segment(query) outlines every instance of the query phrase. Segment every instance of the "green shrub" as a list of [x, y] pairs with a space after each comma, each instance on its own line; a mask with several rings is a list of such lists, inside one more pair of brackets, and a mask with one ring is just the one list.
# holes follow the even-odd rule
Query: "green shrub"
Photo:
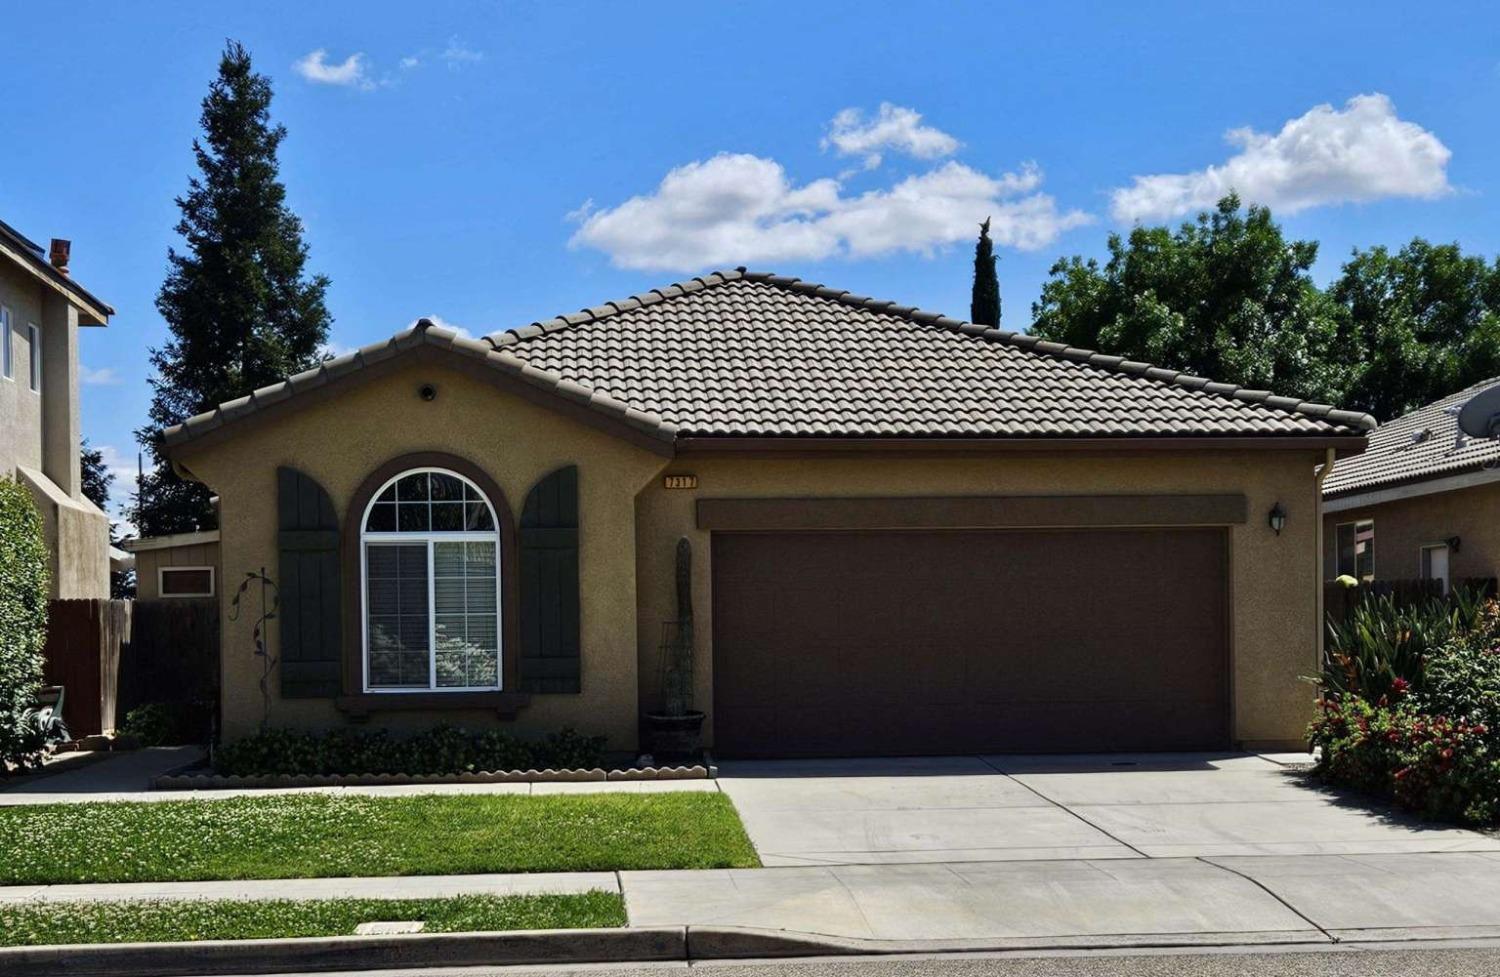
[[[1444, 626], [1429, 606], [1424, 617], [1397, 618], [1390, 607], [1371, 608], [1370, 618], [1385, 614], [1387, 619], [1364, 631], [1388, 635], [1392, 640], [1369, 645], [1374, 652], [1361, 661], [1358, 681], [1324, 682], [1316, 718], [1309, 728], [1310, 745], [1322, 749], [1317, 773], [1325, 781], [1393, 798], [1400, 805], [1430, 818], [1486, 824], [1500, 820], [1500, 603], [1457, 600], [1456, 614], [1441, 644], [1431, 640]], [[1336, 679], [1348, 679], [1356, 670], [1335, 669]], [[1400, 654], [1381, 655], [1404, 647]]]
[[46, 733], [31, 710], [43, 676], [43, 649], [45, 641], [49, 584], [48, 556], [42, 532], [42, 521], [28, 490], [10, 478], [0, 478], [0, 775], [11, 765], [25, 768], [38, 763], [46, 747]]
[[396, 774], [429, 775], [550, 768], [595, 768], [603, 763], [605, 738], [584, 736], [569, 728], [539, 740], [524, 739], [502, 730], [472, 731], [442, 724], [410, 736], [397, 737], [384, 730], [338, 729], [321, 733], [273, 728], [220, 747], [213, 758], [216, 772], [227, 775], [257, 775]]
[[1411, 598], [1363, 593], [1346, 621], [1329, 620], [1321, 685], [1328, 691], [1374, 698], [1386, 693], [1398, 677], [1416, 690], [1424, 686], [1426, 659], [1451, 639], [1474, 631], [1485, 603], [1480, 589], [1458, 584], [1447, 597], [1431, 596]]
[[144, 747], [205, 743], [209, 738], [211, 719], [214, 707], [212, 702], [185, 701], [170, 703], [147, 703], [130, 709], [120, 731], [135, 738]]

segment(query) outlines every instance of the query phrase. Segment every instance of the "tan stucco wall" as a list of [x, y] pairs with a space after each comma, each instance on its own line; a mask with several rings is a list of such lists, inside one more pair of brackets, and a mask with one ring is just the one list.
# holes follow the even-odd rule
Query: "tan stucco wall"
[[[710, 714], [705, 727], [712, 734], [712, 625], [710, 533], [696, 529], [695, 504], [699, 498], [744, 497], [1125, 494], [1160, 493], [1243, 493], [1248, 499], [1248, 522], [1230, 529], [1233, 736], [1254, 747], [1298, 745], [1312, 712], [1312, 694], [1300, 677], [1316, 672], [1318, 628], [1317, 500], [1313, 469], [1324, 457], [1313, 451], [1202, 452], [1102, 456], [1079, 453], [980, 455], [944, 458], [903, 456], [776, 459], [761, 457], [683, 459], [673, 463], [666, 473], [694, 473], [699, 479], [696, 491], [667, 490], [658, 479], [637, 500], [640, 675], [644, 703], [655, 696], [660, 623], [675, 616], [674, 543], [683, 534], [693, 540], [695, 608], [700, 665], [696, 680], [697, 706]], [[1086, 587], [1091, 576], [1152, 572], [1150, 567], [1080, 567], [1077, 586]], [[1266, 513], [1279, 500], [1289, 513], [1281, 536], [1269, 530]]]
[[[548, 733], [568, 724], [584, 732], [608, 735], [612, 748], [629, 749], [635, 745], [637, 712], [634, 495], [664, 464], [659, 456], [447, 368], [418, 366], [300, 409], [273, 422], [248, 425], [231, 440], [199, 449], [190, 444], [175, 457], [220, 496], [220, 554], [223, 579], [235, 582], [259, 566], [277, 573], [276, 468], [291, 465], [318, 480], [334, 501], [341, 523], [357, 486], [386, 461], [413, 452], [440, 451], [462, 456], [486, 471], [499, 484], [515, 517], [537, 479], [566, 464], [579, 465], [582, 692], [575, 695], [538, 695], [514, 722], [514, 729]], [[230, 620], [227, 598], [222, 619], [223, 730], [230, 740], [253, 730], [260, 718], [257, 663], [252, 653], [250, 619]], [[346, 721], [330, 700], [273, 700], [271, 724], [316, 727], [340, 726]], [[496, 724], [493, 712], [427, 714], [378, 712], [369, 722], [395, 728], [431, 725], [436, 719], [473, 726]], [[436, 384], [439, 396], [429, 404], [416, 393], [423, 382]]]
[[1412, 579], [1420, 577], [1420, 550], [1423, 545], [1441, 542], [1452, 536], [1461, 537], [1458, 552], [1450, 552], [1450, 577], [1500, 577], [1500, 482], [1351, 509], [1325, 514], [1324, 573], [1327, 580], [1337, 575], [1336, 525], [1370, 518], [1374, 520], [1374, 572], [1377, 579]]
[[18, 465], [40, 470], [43, 466], [42, 396], [29, 388], [28, 380], [29, 347], [27, 323], [42, 324], [42, 290], [33, 277], [0, 259], [0, 304], [9, 309], [12, 334], [13, 369], [11, 378], [0, 377], [0, 473], [11, 473]]
[[222, 591], [223, 583], [219, 560], [219, 544], [210, 542], [201, 544], [173, 546], [136, 552], [136, 599], [154, 599], [160, 596], [158, 571], [164, 567], [199, 567], [208, 566], [214, 568], [214, 585], [216, 598]]
[[[81, 493], [80, 450], [77, 311], [60, 294], [39, 284], [34, 277], [0, 258], [0, 304], [9, 309], [12, 351], [12, 376], [0, 376], [0, 477], [12, 475], [28, 485], [42, 515], [52, 571], [52, 598], [103, 598], [109, 596], [109, 519]], [[30, 383], [31, 340], [28, 325], [37, 325], [43, 350], [41, 391], [32, 390]]]

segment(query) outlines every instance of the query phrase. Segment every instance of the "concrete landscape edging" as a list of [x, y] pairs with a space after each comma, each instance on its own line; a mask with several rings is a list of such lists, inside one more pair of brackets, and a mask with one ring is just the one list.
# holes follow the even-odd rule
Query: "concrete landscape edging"
[[600, 768], [580, 769], [470, 772], [459, 774], [422, 775], [398, 774], [258, 775], [233, 775], [178, 773], [158, 776], [152, 782], [153, 789], [166, 790], [273, 789], [317, 787], [356, 787], [422, 785], [581, 782], [614, 782], [716, 779], [717, 771], [714, 766], [695, 765], [691, 766], [609, 769]]

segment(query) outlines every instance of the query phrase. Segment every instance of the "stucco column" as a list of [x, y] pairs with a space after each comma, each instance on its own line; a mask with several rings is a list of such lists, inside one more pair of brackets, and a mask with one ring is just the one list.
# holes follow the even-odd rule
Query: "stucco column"
[[41, 330], [42, 362], [42, 468], [44, 473], [71, 498], [78, 499], [81, 493], [80, 447], [81, 437], [78, 366], [78, 310], [66, 298], [50, 290], [43, 298]]

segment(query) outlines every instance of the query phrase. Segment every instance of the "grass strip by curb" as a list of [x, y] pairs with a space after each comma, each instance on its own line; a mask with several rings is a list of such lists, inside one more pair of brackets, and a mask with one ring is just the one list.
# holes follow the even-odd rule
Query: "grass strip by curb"
[[387, 797], [348, 794], [276, 795], [209, 800], [93, 803], [0, 807], [0, 884], [182, 881], [525, 872], [758, 867], [758, 858], [728, 797], [714, 792], [650, 794], [502, 795], [422, 795]]
[[297, 938], [351, 935], [359, 922], [420, 920], [426, 923], [424, 932], [439, 933], [621, 927], [627, 922], [622, 897], [615, 893], [598, 891], [578, 894], [492, 896], [468, 895], [430, 899], [235, 900], [180, 900], [0, 903], [0, 946], [42, 946], [46, 945]]

